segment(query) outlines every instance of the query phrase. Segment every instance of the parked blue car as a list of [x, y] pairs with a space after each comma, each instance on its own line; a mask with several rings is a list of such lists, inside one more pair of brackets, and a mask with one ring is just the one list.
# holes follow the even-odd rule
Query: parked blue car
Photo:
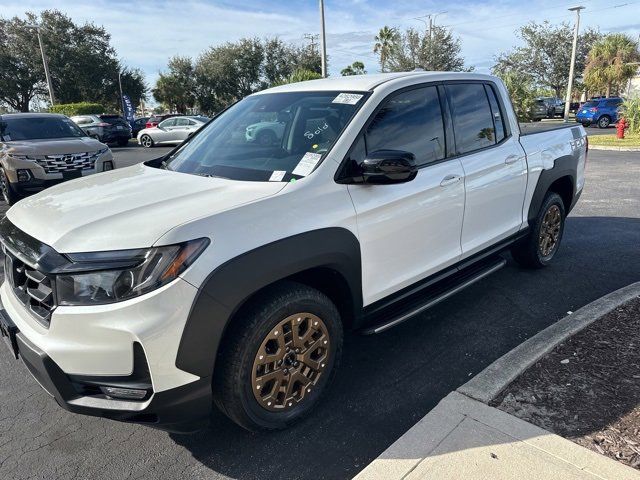
[[595, 123], [600, 128], [606, 128], [610, 125], [618, 122], [618, 110], [623, 101], [621, 97], [608, 97], [610, 98], [592, 99], [581, 106], [576, 113], [576, 121], [580, 123], [584, 126], [588, 126]]

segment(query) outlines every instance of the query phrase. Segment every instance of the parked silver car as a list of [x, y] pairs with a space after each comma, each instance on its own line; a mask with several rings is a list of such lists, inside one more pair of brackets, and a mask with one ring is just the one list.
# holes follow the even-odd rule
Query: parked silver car
[[150, 148], [155, 145], [166, 144], [174, 144], [182, 142], [208, 122], [209, 118], [201, 116], [181, 116], [166, 119], [154, 127], [141, 130], [138, 134], [137, 138], [139, 144], [146, 148]]
[[11, 205], [22, 197], [42, 190], [57, 183], [99, 172], [110, 170], [114, 168], [112, 153], [106, 145], [93, 138], [88, 137], [77, 125], [64, 115], [33, 113], [0, 114], [0, 192], [5, 202]]

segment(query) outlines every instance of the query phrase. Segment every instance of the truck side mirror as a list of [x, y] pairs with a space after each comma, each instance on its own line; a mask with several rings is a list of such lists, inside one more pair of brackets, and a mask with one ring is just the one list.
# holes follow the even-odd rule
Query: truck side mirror
[[415, 160], [415, 155], [409, 152], [397, 150], [380, 150], [370, 153], [360, 165], [363, 183], [372, 184], [392, 184], [408, 182], [414, 179], [417, 175], [418, 169]]

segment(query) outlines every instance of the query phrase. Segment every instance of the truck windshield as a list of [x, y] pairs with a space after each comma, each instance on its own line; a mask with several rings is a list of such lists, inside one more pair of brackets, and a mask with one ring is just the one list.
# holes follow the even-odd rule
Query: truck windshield
[[64, 117], [60, 117], [16, 116], [8, 115], [0, 117], [0, 140], [5, 141], [15, 141], [45, 139], [53, 139], [75, 137], [83, 137], [87, 135], [68, 118]]
[[327, 152], [364, 100], [365, 92], [285, 92], [250, 96], [239, 102], [218, 116], [190, 141], [174, 152], [163, 165], [169, 170], [198, 175], [221, 177], [236, 180], [261, 181], [288, 181], [308, 175]]

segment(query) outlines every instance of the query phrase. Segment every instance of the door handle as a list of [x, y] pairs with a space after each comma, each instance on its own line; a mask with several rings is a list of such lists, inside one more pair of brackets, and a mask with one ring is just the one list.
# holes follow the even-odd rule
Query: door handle
[[445, 176], [443, 180], [441, 181], [440, 186], [445, 187], [459, 182], [462, 178], [460, 175], [450, 174], [446, 176]]
[[510, 154], [512, 155], [507, 156], [504, 163], [507, 165], [510, 165], [516, 163], [520, 158], [521, 157], [515, 154]]

